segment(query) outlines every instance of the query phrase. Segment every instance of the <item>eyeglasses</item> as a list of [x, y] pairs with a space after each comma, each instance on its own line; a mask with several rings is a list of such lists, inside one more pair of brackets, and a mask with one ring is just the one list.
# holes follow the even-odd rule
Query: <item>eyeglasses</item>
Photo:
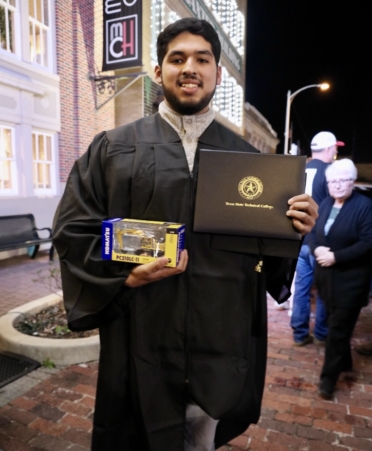
[[353, 179], [349, 178], [351, 179], [347, 179], [333, 180], [327, 182], [327, 183], [332, 186], [336, 186], [337, 184], [344, 185], [351, 181], [353, 181]]

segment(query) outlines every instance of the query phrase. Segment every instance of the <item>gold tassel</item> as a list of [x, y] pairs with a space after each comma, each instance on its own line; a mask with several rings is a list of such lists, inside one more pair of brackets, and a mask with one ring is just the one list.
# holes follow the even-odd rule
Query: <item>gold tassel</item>
[[255, 271], [261, 273], [263, 264], [263, 262], [261, 259], [255, 267]]

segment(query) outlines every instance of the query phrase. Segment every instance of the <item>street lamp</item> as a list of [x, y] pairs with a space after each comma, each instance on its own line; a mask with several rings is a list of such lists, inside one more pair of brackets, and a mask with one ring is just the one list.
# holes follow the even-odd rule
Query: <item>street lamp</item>
[[320, 84], [314, 84], [306, 86], [296, 91], [292, 94], [291, 95], [291, 91], [288, 91], [287, 96], [286, 111], [285, 128], [284, 135], [285, 137], [284, 154], [288, 154], [289, 132], [290, 114], [290, 110], [291, 104], [295, 96], [306, 89], [313, 88], [317, 87], [324, 91], [325, 90], [329, 89], [330, 85], [327, 83], [324, 83]]

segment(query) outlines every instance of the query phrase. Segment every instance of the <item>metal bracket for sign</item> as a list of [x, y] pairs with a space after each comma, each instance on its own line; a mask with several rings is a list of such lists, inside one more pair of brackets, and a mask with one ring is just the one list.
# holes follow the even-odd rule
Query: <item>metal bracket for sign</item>
[[[139, 79], [147, 74], [147, 72], [138, 72], [136, 73], [130, 73], [121, 75], [113, 76], [100, 76], [90, 75], [89, 79], [95, 83], [96, 89], [96, 109], [97, 111], [132, 85]], [[118, 91], [116, 91], [116, 79], [132, 79], [125, 86]], [[103, 103], [99, 105], [97, 100], [98, 94], [103, 95], [107, 93], [109, 94], [113, 93], [110, 97], [106, 99]]]

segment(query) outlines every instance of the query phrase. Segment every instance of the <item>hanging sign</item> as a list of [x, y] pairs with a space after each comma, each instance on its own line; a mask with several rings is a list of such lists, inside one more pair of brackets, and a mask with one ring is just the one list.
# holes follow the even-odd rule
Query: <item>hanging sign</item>
[[142, 65], [142, 0], [103, 0], [103, 34], [104, 38], [103, 53], [103, 71], [132, 67]]

